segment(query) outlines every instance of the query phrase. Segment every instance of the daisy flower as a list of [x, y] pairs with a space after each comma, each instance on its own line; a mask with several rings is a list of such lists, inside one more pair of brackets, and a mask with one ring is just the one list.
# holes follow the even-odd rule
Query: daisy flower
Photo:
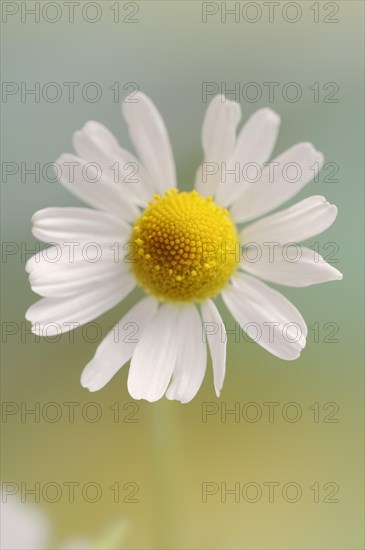
[[[81, 384], [91, 391], [100, 390], [129, 359], [128, 391], [134, 399], [158, 400], [163, 396], [186, 403], [196, 395], [204, 377], [209, 349], [212, 362], [215, 390], [218, 397], [223, 384], [226, 365], [226, 329], [213, 299], [220, 294], [236, 322], [266, 350], [284, 360], [297, 359], [305, 345], [307, 329], [301, 314], [283, 295], [262, 281], [297, 287], [341, 279], [342, 274], [312, 250], [294, 245], [295, 258], [288, 245], [311, 238], [328, 228], [336, 218], [337, 208], [320, 196], [313, 196], [277, 213], [266, 215], [289, 200], [317, 175], [324, 158], [310, 143], [299, 143], [268, 163], [277, 137], [280, 117], [268, 108], [257, 110], [237, 134], [241, 114], [240, 105], [219, 95], [212, 100], [207, 110], [202, 129], [203, 162], [197, 171], [195, 189], [189, 192], [178, 191], [172, 149], [164, 122], [151, 100], [140, 92], [124, 102], [122, 109], [138, 159], [120, 146], [114, 136], [101, 124], [91, 121], [74, 134], [73, 144], [78, 156], [63, 154], [56, 163], [59, 179], [66, 189], [93, 208], [46, 208], [33, 215], [33, 236], [53, 245], [32, 257], [27, 264], [32, 290], [43, 297], [25, 313], [34, 333], [43, 336], [67, 331], [91, 321], [119, 303], [138, 285], [147, 295], [131, 308], [103, 340], [81, 375]], [[138, 327], [134, 338], [118, 337], [126, 327]], [[258, 171], [259, 177], [249, 176], [249, 169]]]

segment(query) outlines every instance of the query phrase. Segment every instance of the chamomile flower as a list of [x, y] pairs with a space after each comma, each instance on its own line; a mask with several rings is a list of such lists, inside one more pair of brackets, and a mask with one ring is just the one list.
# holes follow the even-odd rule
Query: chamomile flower
[[[307, 327], [299, 311], [281, 294], [262, 281], [297, 287], [341, 279], [342, 274], [312, 250], [294, 245], [294, 261], [289, 245], [311, 238], [328, 228], [336, 218], [337, 208], [320, 196], [312, 196], [282, 211], [266, 215], [289, 200], [313, 179], [323, 164], [323, 157], [310, 143], [298, 143], [268, 164], [278, 133], [280, 119], [272, 110], [265, 108], [255, 112], [237, 134], [241, 114], [240, 105], [221, 96], [215, 97], [208, 107], [202, 130], [203, 162], [197, 171], [195, 189], [189, 192], [178, 190], [173, 155], [165, 124], [155, 106], [144, 94], [138, 93], [123, 103], [123, 112], [138, 159], [120, 146], [114, 136], [101, 124], [91, 121], [73, 136], [77, 156], [65, 153], [57, 162], [61, 184], [92, 208], [46, 208], [33, 215], [33, 235], [52, 246], [29, 259], [27, 266], [32, 290], [44, 297], [28, 309], [26, 316], [31, 322], [33, 332], [40, 335], [69, 331], [94, 319], [119, 303], [138, 285], [144, 289], [146, 296], [130, 309], [104, 339], [80, 377], [82, 385], [92, 391], [100, 390], [129, 359], [128, 391], [133, 398], [155, 401], [164, 396], [186, 403], [196, 395], [204, 377], [209, 349], [212, 361], [215, 390], [219, 394], [223, 384], [226, 366], [226, 330], [213, 298], [220, 294], [236, 322], [249, 334], [253, 326], [261, 332], [256, 342], [284, 361], [298, 358], [306, 343]], [[115, 337], [128, 325], [138, 328], [135, 338]], [[248, 174], [251, 169], [257, 170], [258, 178]], [[90, 260], [90, 246], [95, 253]]]

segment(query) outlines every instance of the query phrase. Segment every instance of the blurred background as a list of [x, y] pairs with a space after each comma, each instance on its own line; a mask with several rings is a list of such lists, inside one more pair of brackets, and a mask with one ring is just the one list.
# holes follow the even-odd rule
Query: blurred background
[[[52, 527], [47, 547], [56, 548], [79, 535], [102, 547], [218, 549], [363, 549], [363, 371], [363, 269], [363, 3], [358, 1], [322, 2], [202, 2], [191, 1], [79, 2], [72, 8], [65, 2], [10, 2], [2, 2], [3, 120], [3, 161], [18, 167], [16, 174], [2, 173], [2, 235], [7, 250], [3, 260], [2, 329], [3, 357], [2, 480], [9, 491], [44, 513]], [[206, 82], [210, 90], [239, 92], [244, 121], [258, 108], [269, 105], [283, 118], [275, 155], [297, 142], [311, 140], [330, 165], [290, 203], [318, 193], [339, 206], [337, 222], [326, 232], [306, 244], [329, 256], [344, 274], [343, 282], [282, 291], [301, 311], [309, 327], [308, 344], [300, 359], [292, 363], [283, 362], [248, 340], [229, 335], [226, 381], [219, 400], [215, 395], [210, 367], [198, 396], [187, 406], [167, 401], [134, 403], [127, 392], [127, 366], [101, 391], [92, 395], [79, 384], [81, 371], [93, 355], [102, 337], [135, 301], [137, 293], [85, 329], [58, 338], [38, 341], [23, 318], [26, 310], [37, 298], [30, 289], [23, 265], [37, 245], [31, 233], [31, 215], [46, 206], [76, 206], [81, 204], [49, 176], [33, 177], [23, 171], [55, 161], [62, 152], [72, 152], [71, 134], [90, 119], [104, 123], [127, 149], [131, 146], [118, 103], [136, 87], [151, 97], [165, 118], [175, 154], [180, 188], [190, 189], [201, 157], [200, 130], [210, 96], [201, 95]], [[126, 527], [118, 543], [99, 542], [114, 521]], [[234, 329], [234, 321], [222, 307], [227, 329]], [[35, 95], [21, 93], [39, 87]], [[276, 83], [271, 96], [268, 83]]]

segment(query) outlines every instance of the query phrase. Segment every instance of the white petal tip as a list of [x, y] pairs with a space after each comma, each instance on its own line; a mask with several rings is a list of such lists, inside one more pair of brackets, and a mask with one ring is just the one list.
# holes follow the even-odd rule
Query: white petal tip
[[32, 224], [33, 224], [40, 218], [38, 217], [42, 217], [42, 215], [47, 209], [46, 207], [45, 209], [41, 209], [37, 211], [32, 215], [31, 220]]
[[212, 100], [212, 102], [218, 102], [226, 104], [233, 106], [237, 106], [238, 110], [240, 108], [239, 106], [239, 102], [236, 102], [238, 101], [228, 99], [224, 94], [217, 94]]
[[327, 282], [334, 281], [339, 281], [343, 279], [343, 274], [337, 269], [330, 264], [328, 264], [330, 277], [323, 282], [329, 281]]
[[100, 375], [100, 370], [99, 372], [94, 369], [94, 372], [86, 372], [86, 366], [81, 375], [80, 380], [81, 386], [87, 390], [91, 393], [101, 390], [106, 386], [109, 381]]
[[85, 389], [89, 389], [89, 385], [90, 377], [85, 374], [84, 375], [84, 370], [83, 373], [81, 375], [80, 380], [81, 386], [85, 388]]
[[314, 196], [308, 198], [308, 201], [313, 201], [313, 204], [320, 205], [323, 207], [323, 212], [327, 214], [331, 213], [331, 218], [332, 220], [330, 226], [336, 218], [338, 213], [338, 207], [334, 204], [333, 204], [329, 201], [323, 196], [318, 195], [314, 195]]
[[303, 142], [300, 144], [302, 148], [307, 150], [309, 152], [314, 153], [318, 153], [314, 146], [311, 142]]
[[147, 401], [151, 403], [153, 403], [159, 400], [164, 396], [162, 395], [158, 395], [160, 396], [153, 396], [135, 397], [131, 396], [136, 400], [143, 400]]
[[165, 395], [166, 398], [170, 401], [174, 401], [179, 402], [182, 404], [184, 404], [192, 400], [191, 399], [190, 397], [188, 400], [184, 400], [184, 399], [176, 395], [172, 395], [167, 392]]
[[160, 399], [163, 396], [153, 397], [145, 395], [142, 395], [138, 392], [134, 391], [127, 383], [127, 386], [128, 392], [132, 399], [136, 401], [143, 400], [150, 402], [154, 402]]
[[102, 124], [96, 121], [92, 120], [88, 121], [87, 121], [82, 128], [80, 134], [81, 132], [85, 132], [87, 133], [93, 130], [98, 129], [103, 129], [104, 127]]
[[302, 349], [301, 351], [300, 349], [300, 352], [294, 356], [290, 357], [281, 357], [280, 359], [284, 360], [285, 361], [290, 362], [295, 361], [300, 358], [301, 354]]
[[68, 161], [70, 154], [64, 153], [59, 157], [58, 158], [55, 163], [56, 165], [61, 164]]
[[328, 211], [331, 211], [335, 219], [337, 217], [338, 211], [338, 207], [335, 205], [326, 200], [325, 202], [326, 208], [327, 206]]
[[180, 395], [168, 396], [166, 393], [166, 397], [171, 400], [175, 400], [175, 401], [180, 403], [184, 405], [192, 401], [194, 398], [196, 394], [195, 392], [193, 395], [184, 396]]
[[93, 393], [101, 389], [103, 387], [94, 386], [90, 383], [89, 385], [85, 384], [81, 384], [83, 388], [84, 388], [90, 392], [91, 393]]
[[302, 351], [305, 349], [306, 345], [306, 341], [304, 338], [297, 342], [297, 346], [293, 355], [277, 356], [281, 359], [289, 362], [294, 361], [300, 358], [301, 356]]
[[316, 159], [321, 165], [321, 160], [324, 160], [324, 157], [322, 153], [316, 149], [314, 145], [310, 142], [301, 142], [301, 143], [297, 145], [304, 151], [302, 152], [306, 151], [309, 155], [316, 157]]
[[[30, 313], [32, 306], [30, 306], [26, 311], [24, 316], [27, 321], [32, 322], [32, 318]], [[32, 328], [33, 330], [33, 325]]]
[[142, 102], [151, 104], [152, 102], [150, 98], [147, 95], [140, 91], [136, 91], [138, 92], [132, 92], [122, 101], [121, 106], [123, 114], [126, 114], [131, 105], [131, 104], [135, 104], [140, 103]]
[[263, 116], [277, 125], [280, 125], [281, 123], [281, 117], [276, 112], [269, 108], [264, 108], [260, 110], [260, 112]]
[[107, 381], [100, 381], [100, 375], [97, 373], [100, 373], [100, 363], [99, 365], [93, 360], [87, 364], [82, 373], [80, 379], [81, 386], [91, 392], [95, 392], [100, 390], [106, 385]]
[[[35, 335], [38, 336], [42, 336], [42, 332], [40, 328], [37, 324], [32, 324], [31, 328], [31, 332]], [[27, 320], [31, 322], [28, 318]]]
[[74, 132], [72, 136], [72, 143], [74, 147], [74, 149], [77, 149], [78, 144], [79, 144], [83, 137], [82, 131], [78, 130]]
[[336, 205], [329, 203], [328, 203], [330, 207], [337, 217], [338, 211], [338, 207]]

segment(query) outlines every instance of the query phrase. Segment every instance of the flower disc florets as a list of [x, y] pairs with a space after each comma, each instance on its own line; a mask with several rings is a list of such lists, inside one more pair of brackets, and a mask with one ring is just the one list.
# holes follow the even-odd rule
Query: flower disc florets
[[201, 196], [195, 191], [187, 193], [174, 189], [161, 196], [156, 194], [141, 216], [135, 223], [131, 237], [133, 252], [132, 269], [139, 283], [146, 291], [163, 300], [178, 302], [202, 301], [217, 294], [225, 285], [238, 266], [237, 255], [238, 238], [236, 228], [230, 217], [229, 212], [214, 203], [211, 197], [206, 198]]

